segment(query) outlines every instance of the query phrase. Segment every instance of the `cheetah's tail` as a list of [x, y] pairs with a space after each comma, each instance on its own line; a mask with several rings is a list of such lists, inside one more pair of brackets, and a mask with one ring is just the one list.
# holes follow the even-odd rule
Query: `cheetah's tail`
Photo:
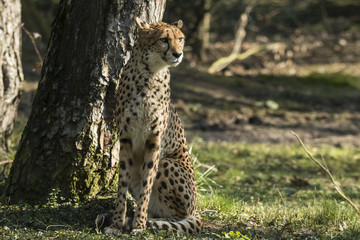
[[202, 221], [201, 217], [199, 213], [197, 213], [193, 216], [191, 216], [185, 219], [180, 220], [162, 219], [149, 219], [148, 223], [150, 226], [154, 226], [155, 228], [167, 230], [172, 231], [181, 232], [189, 234], [196, 234], [200, 232], [202, 228]]
[[[196, 234], [200, 232], [202, 228], [202, 220], [200, 214], [196, 213], [195, 215], [181, 220], [176, 220], [169, 218], [157, 218], [149, 219], [148, 224], [147, 222], [148, 227], [152, 226], [158, 229], [163, 229], [165, 230], [181, 232], [189, 234]], [[95, 221], [96, 228], [101, 231], [102, 231], [107, 227], [111, 226], [113, 215], [113, 211], [107, 213], [98, 215]], [[127, 230], [131, 229], [129, 223], [132, 223], [132, 218], [127, 218]]]

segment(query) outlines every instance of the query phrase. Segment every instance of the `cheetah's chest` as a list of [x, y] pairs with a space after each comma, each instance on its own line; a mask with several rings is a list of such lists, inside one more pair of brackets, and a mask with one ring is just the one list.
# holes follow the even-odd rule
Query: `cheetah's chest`
[[129, 100], [127, 104], [125, 104], [120, 126], [121, 129], [126, 129], [132, 141], [133, 152], [137, 155], [142, 156], [144, 151], [145, 142], [151, 134], [159, 134], [163, 131], [166, 126], [167, 114], [167, 103], [162, 103], [155, 97], [153, 93], [149, 92], [144, 95], [142, 94], [134, 94]]
[[130, 128], [130, 133], [134, 132], [139, 129], [140, 129], [146, 134], [154, 130], [154, 126], [161, 122], [163, 122], [164, 116], [166, 113], [165, 108], [165, 104], [159, 104], [157, 99], [146, 96], [144, 97], [139, 95], [135, 95], [134, 97], [130, 99], [128, 104], [125, 105], [123, 117], [122, 121], [124, 125], [128, 124]]

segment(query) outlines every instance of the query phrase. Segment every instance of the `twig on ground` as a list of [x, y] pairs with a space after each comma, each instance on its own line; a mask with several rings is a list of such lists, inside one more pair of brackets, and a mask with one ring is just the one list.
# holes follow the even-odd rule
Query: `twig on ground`
[[318, 166], [326, 172], [334, 186], [335, 186], [336, 191], [340, 194], [340, 196], [344, 199], [359, 213], [360, 213], [360, 210], [358, 206], [348, 197], [345, 194], [342, 190], [340, 186], [335, 180], [326, 163], [324, 158], [322, 156], [322, 159], [323, 163], [322, 163], [313, 156], [311, 152], [307, 149], [305, 145], [302, 141], [298, 134], [292, 131], [289, 132], [294, 135], [297, 139], [302, 147], [308, 155]]

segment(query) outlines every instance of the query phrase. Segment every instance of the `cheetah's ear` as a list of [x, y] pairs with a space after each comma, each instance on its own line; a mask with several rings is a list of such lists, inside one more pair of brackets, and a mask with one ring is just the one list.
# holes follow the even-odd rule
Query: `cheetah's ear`
[[135, 18], [137, 24], [140, 30], [141, 29], [145, 29], [150, 28], [149, 24], [146, 22], [142, 20], [138, 17]]
[[175, 22], [170, 25], [173, 25], [180, 29], [183, 25], [183, 24], [182, 20], [179, 20]]

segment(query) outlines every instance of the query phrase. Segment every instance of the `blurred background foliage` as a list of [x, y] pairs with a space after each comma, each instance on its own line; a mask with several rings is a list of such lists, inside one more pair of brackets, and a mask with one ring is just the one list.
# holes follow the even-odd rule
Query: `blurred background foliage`
[[[247, 27], [246, 42], [252, 42], [285, 41], [293, 41], [294, 36], [299, 39], [301, 35], [309, 35], [318, 36], [322, 34], [339, 35], [349, 31], [358, 32], [360, 28], [360, 1], [356, 0], [305, 0], [301, 1], [291, 0], [259, 0], [250, 15]], [[238, 20], [251, 0], [184, 0], [180, 2], [175, 0], [168, 0], [164, 17], [164, 21], [171, 22], [181, 19], [184, 23], [183, 30], [187, 38], [187, 49], [196, 62], [207, 60], [214, 60], [216, 53], [210, 52], [210, 44], [221, 43], [226, 47], [226, 43], [231, 43], [238, 25]], [[41, 38], [37, 40], [40, 50], [44, 53], [51, 29], [51, 23], [56, 13], [59, 0], [22, 0], [23, 13], [22, 17], [26, 28], [31, 32], [39, 33]], [[23, 56], [25, 64], [36, 61], [36, 56], [28, 36], [23, 35]], [[201, 51], [207, 52], [205, 57], [200, 57]]]
[[[358, 14], [360, 9], [360, 2], [356, 0], [305, 0], [301, 1], [293, 0], [259, 0], [251, 15], [251, 19], [249, 22], [249, 40], [256, 40], [256, 36], [260, 34], [272, 37], [278, 35], [284, 37], [288, 37], [293, 34], [296, 29], [310, 32], [322, 28], [327, 31], [333, 33], [339, 33], [343, 31], [354, 29], [359, 31], [360, 23], [360, 15]], [[236, 29], [239, 16], [244, 11], [246, 6], [253, 1], [245, 0], [229, 0], [225, 1], [215, 0], [187, 0], [179, 2], [175, 0], [168, 0], [164, 20], [170, 22], [180, 18], [185, 22], [184, 31], [191, 39], [199, 27], [200, 23], [206, 11], [210, 10], [211, 19], [210, 30], [212, 42], [232, 40]], [[210, 7], [205, 5], [209, 3], [210, 1]]]
[[[247, 28], [246, 42], [257, 42], [278, 41], [281, 39], [288, 42], [293, 35], [299, 36], [303, 34], [319, 35], [324, 33], [337, 35], [347, 31], [358, 31], [360, 28], [360, 2], [356, 0], [342, 1], [344, 0], [306, 0], [302, 1], [290, 0], [277, 0], [273, 1], [265, 0], [256, 1], [255, 6], [249, 17]], [[209, 43], [225, 43], [230, 42], [234, 39], [234, 35], [238, 25], [238, 20], [241, 14], [249, 3], [255, 1], [243, 0], [229, 0], [225, 1], [215, 0], [188, 0], [179, 2], [175, 0], [168, 0], [164, 20], [170, 22], [181, 19], [185, 22], [183, 29], [188, 41], [194, 54], [200, 54], [196, 51], [201, 51], [201, 42], [204, 36], [204, 16], [210, 14], [209, 29]], [[207, 42], [205, 47], [210, 46]]]

